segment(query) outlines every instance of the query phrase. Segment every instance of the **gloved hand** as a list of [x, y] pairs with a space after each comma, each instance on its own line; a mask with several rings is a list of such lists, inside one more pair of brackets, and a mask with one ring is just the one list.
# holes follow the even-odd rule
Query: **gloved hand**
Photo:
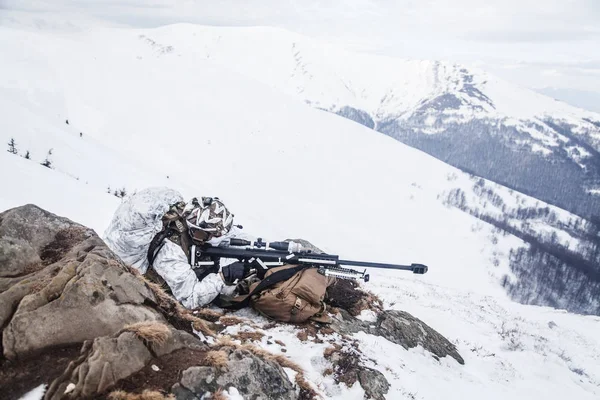
[[227, 285], [231, 285], [236, 284], [238, 280], [244, 279], [249, 271], [243, 262], [235, 262], [222, 268], [221, 273], [222, 279]]

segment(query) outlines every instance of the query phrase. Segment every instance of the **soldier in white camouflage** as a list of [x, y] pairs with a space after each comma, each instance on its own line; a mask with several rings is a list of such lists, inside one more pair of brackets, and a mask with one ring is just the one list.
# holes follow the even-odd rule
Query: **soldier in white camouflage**
[[186, 203], [178, 192], [167, 188], [149, 188], [132, 195], [123, 202], [116, 211], [110, 224], [105, 232], [104, 239], [107, 244], [122, 260], [153, 280], [167, 285], [173, 296], [187, 308], [192, 309], [204, 306], [212, 301], [220, 294], [231, 295], [235, 290], [235, 283], [245, 277], [245, 269], [243, 264], [238, 262], [209, 271], [203, 274], [197, 274], [191, 266], [189, 250], [191, 243], [208, 243], [216, 245], [233, 237], [244, 237], [241, 232], [233, 223], [233, 216], [218, 198], [204, 198]]

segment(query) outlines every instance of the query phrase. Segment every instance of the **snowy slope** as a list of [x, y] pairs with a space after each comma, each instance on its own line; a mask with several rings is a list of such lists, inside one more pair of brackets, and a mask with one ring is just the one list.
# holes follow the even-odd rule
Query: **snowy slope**
[[[388, 138], [327, 113], [321, 112], [261, 84], [225, 71], [209, 62], [163, 52], [140, 36], [143, 32], [103, 30], [79, 36], [79, 40], [38, 34], [27, 41], [39, 44], [45, 59], [65, 87], [57, 94], [65, 107], [54, 119], [62, 125], [68, 117], [70, 125], [84, 132], [82, 140], [89, 136], [116, 152], [124, 153], [127, 159], [152, 164], [153, 168], [143, 173], [119, 164], [107, 168], [93, 160], [85, 167], [76, 166], [81, 180], [89, 181], [97, 172], [107, 176], [98, 186], [103, 189], [112, 181], [139, 181], [138, 189], [149, 184], [169, 184], [180, 189], [188, 196], [206, 194], [217, 195], [226, 200], [249, 231], [267, 237], [307, 237], [328, 249], [353, 248], [348, 257], [408, 262], [414, 260], [440, 265], [440, 280], [450, 283], [453, 272], [443, 267], [450, 257], [456, 257], [456, 263], [473, 270], [472, 289], [501, 290], [489, 280], [485, 264], [490, 256], [485, 249], [488, 240], [470, 231], [471, 218], [455, 210], [448, 211], [437, 198], [450, 167]], [[24, 141], [27, 124], [14, 119], [13, 135], [18, 143]], [[374, 232], [379, 238], [359, 246], [365, 232]], [[187, 186], [165, 182], [166, 175], [176, 177]], [[270, 232], [265, 231], [265, 223], [260, 221], [277, 221]], [[113, 157], [107, 151], [99, 150], [98, 158]], [[406, 173], [415, 165], [422, 166], [417, 174]], [[380, 218], [368, 218], [371, 211], [382, 214]], [[453, 247], [462, 249], [453, 256], [448, 254]], [[464, 233], [457, 234], [456, 225], [464, 227]], [[62, 163], [55, 151], [57, 170]], [[438, 224], [434, 221], [449, 219], [449, 224]], [[439, 250], [433, 254], [428, 247], [433, 245]], [[63, 147], [57, 138], [56, 149]], [[478, 245], [463, 237], [472, 237]], [[117, 42], [121, 46], [106, 46]]]
[[[600, 114], [583, 110], [505, 81], [483, 71], [447, 62], [423, 60], [408, 60], [352, 53], [280, 29], [204, 27], [189, 25], [173, 25], [155, 31], [147, 38], [171, 48], [177, 54], [195, 55], [197, 59], [210, 60], [301, 99], [315, 107], [336, 113], [393, 137], [462, 169], [506, 185], [584, 216], [594, 214], [600, 199], [587, 195], [600, 188]], [[565, 187], [564, 191], [556, 190], [556, 186]]]
[[[599, 346], [600, 318], [570, 315], [561, 311], [516, 305], [509, 301], [497, 281], [508, 271], [507, 251], [523, 243], [513, 236], [502, 236], [493, 244], [494, 228], [456, 209], [445, 207], [442, 194], [469, 179], [460, 171], [372, 130], [315, 109], [273, 86], [231, 70], [196, 52], [179, 50], [189, 44], [189, 25], [147, 31], [101, 28], [70, 32], [0, 27], [1, 74], [10, 78], [0, 83], [2, 143], [14, 137], [21, 152], [31, 150], [33, 161], [0, 151], [3, 188], [0, 194], [0, 210], [31, 202], [103, 232], [120, 199], [106, 193], [106, 186], [126, 187], [129, 192], [151, 185], [170, 185], [186, 195], [219, 195], [250, 233], [273, 239], [303, 236], [328, 251], [350, 258], [392, 262], [424, 262], [431, 267], [426, 276], [372, 270], [368, 288], [382, 295], [388, 306], [412, 312], [455, 342], [468, 363], [463, 367], [449, 360], [436, 361], [423, 351], [405, 349], [366, 335], [357, 338], [392, 384], [391, 398], [439, 398], [492, 397], [485, 388], [499, 391], [497, 398], [563, 398], [566, 391], [581, 399], [600, 396]], [[325, 361], [311, 345], [297, 345], [289, 353], [306, 369], [311, 380], [326, 398], [363, 398], [362, 388], [342, 388], [321, 375]], [[518, 324], [524, 338], [523, 349], [508, 349], [498, 331], [503, 321]], [[294, 346], [291, 326], [273, 328], [273, 334]], [[38, 165], [51, 147], [54, 170]], [[547, 328], [547, 320], [554, 320], [560, 330]], [[174, 42], [158, 40], [167, 31]], [[447, 178], [455, 174], [459, 182]]]
[[[464, 66], [447, 62], [424, 60], [412, 60], [370, 55], [349, 52], [285, 30], [266, 27], [262, 28], [244, 28], [208, 27], [183, 24], [168, 26], [155, 31], [152, 36], [158, 42], [175, 46], [178, 52], [196, 53], [198, 57], [213, 60], [226, 68], [235, 70], [301, 98], [318, 107], [330, 109], [348, 106], [365, 111], [379, 120], [402, 116], [406, 119], [427, 100], [452, 92], [467, 103], [453, 117], [474, 118], [484, 115], [499, 118], [508, 118], [514, 121], [529, 119], [541, 119], [545, 116], [559, 117], [592, 129], [592, 124], [584, 119], [600, 120], [600, 114], [577, 108], [536, 92], [502, 80], [482, 70], [468, 69]], [[595, 143], [600, 144], [600, 132], [593, 130]], [[480, 97], [469, 91], [469, 86], [481, 93]]]

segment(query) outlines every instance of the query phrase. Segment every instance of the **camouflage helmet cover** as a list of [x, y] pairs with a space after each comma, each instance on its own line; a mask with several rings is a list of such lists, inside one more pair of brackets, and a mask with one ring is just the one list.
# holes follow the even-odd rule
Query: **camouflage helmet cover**
[[192, 200], [192, 209], [186, 217], [188, 226], [193, 237], [200, 239], [208, 240], [213, 237], [219, 237], [228, 233], [233, 225], [233, 219], [234, 215], [228, 210], [219, 198], [203, 197], [200, 203], [196, 198]]

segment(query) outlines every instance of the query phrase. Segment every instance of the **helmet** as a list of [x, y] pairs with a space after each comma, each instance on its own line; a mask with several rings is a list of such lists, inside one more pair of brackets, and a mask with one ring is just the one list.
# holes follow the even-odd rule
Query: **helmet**
[[214, 237], [219, 237], [228, 233], [231, 229], [233, 225], [233, 219], [234, 215], [228, 211], [224, 204], [220, 201], [218, 197], [203, 197], [200, 203], [196, 197], [192, 201], [192, 209], [186, 217], [187, 224], [189, 228], [191, 236], [195, 239], [201, 241], [209, 240]]

